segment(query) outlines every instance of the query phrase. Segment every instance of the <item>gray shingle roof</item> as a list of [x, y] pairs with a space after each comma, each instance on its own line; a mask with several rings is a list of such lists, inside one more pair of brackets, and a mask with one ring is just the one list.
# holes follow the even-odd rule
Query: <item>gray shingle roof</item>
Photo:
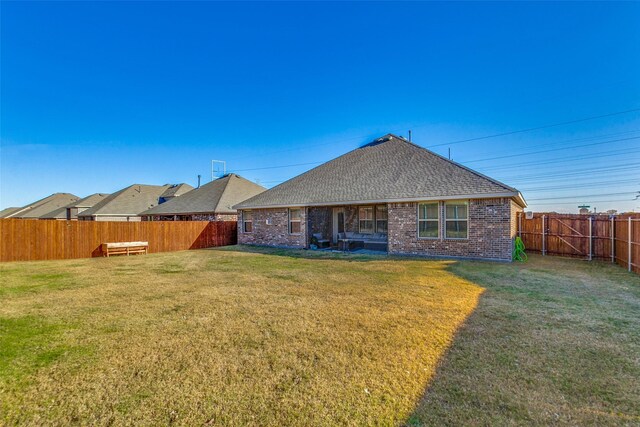
[[236, 210], [232, 208], [232, 206], [260, 193], [265, 191], [265, 188], [235, 174], [229, 174], [225, 176], [210, 182], [179, 197], [170, 200], [141, 213], [140, 216], [153, 215], [172, 215], [206, 213], [235, 214]]
[[7, 217], [14, 218], [38, 218], [55, 210], [79, 199], [77, 196], [69, 193], [54, 193], [54, 194], [27, 205], [26, 205], [19, 210], [11, 214], [8, 214]]
[[160, 197], [164, 198], [168, 198], [180, 196], [194, 189], [195, 188], [186, 183], [177, 184], [173, 185], [166, 190]]
[[0, 211], [0, 218], [5, 218], [18, 211], [22, 208], [19, 207], [9, 207]]
[[98, 216], [106, 215], [109, 216], [131, 216], [136, 215], [158, 204], [158, 198], [172, 185], [168, 184], [162, 186], [152, 185], [134, 184], [108, 196], [90, 208], [79, 213], [77, 217]]
[[53, 211], [43, 215], [38, 218], [43, 219], [67, 219], [67, 208], [72, 208], [76, 207], [81, 208], [89, 208], [93, 206], [108, 196], [108, 194], [96, 193], [91, 195], [73, 202], [65, 206], [59, 208]]
[[525, 204], [519, 192], [515, 189], [447, 159], [439, 155], [399, 137], [389, 134], [306, 172], [235, 206], [240, 209], [248, 208], [327, 205], [333, 205], [370, 202], [381, 202], [481, 197], [511, 197], [521, 204]]

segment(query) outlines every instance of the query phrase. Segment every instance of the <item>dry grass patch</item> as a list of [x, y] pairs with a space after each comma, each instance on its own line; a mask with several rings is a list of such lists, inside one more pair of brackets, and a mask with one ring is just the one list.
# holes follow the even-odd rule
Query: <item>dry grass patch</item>
[[0, 361], [0, 420], [8, 424], [126, 424], [329, 425], [396, 424], [407, 420], [435, 372], [438, 361], [451, 343], [455, 332], [475, 307], [483, 288], [447, 270], [451, 263], [443, 261], [398, 260], [370, 257], [297, 257], [301, 252], [203, 250], [133, 257], [5, 264], [0, 265]]

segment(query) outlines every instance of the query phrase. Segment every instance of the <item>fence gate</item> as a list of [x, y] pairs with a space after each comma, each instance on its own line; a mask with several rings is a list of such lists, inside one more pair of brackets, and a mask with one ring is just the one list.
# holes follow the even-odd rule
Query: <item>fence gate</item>
[[529, 220], [522, 217], [519, 221], [519, 232], [527, 248], [534, 251], [538, 251], [545, 255], [558, 255], [591, 260], [595, 258], [614, 260], [615, 243], [614, 238], [614, 218], [607, 216], [594, 216], [563, 214], [535, 214]]
[[554, 255], [563, 254], [561, 255], [590, 259], [592, 254], [591, 249], [591, 222], [589, 222], [589, 232], [583, 230], [585, 223], [572, 221], [567, 218], [561, 218], [554, 216], [549, 216], [545, 226], [546, 240], [546, 246], [545, 251], [547, 254]]
[[602, 259], [617, 263], [627, 268], [631, 271], [640, 272], [640, 214], [625, 214], [616, 216], [545, 213], [536, 213], [525, 215], [519, 212], [518, 225], [518, 234], [522, 239], [527, 251], [539, 252], [545, 255], [558, 255], [590, 260], [595, 259]]

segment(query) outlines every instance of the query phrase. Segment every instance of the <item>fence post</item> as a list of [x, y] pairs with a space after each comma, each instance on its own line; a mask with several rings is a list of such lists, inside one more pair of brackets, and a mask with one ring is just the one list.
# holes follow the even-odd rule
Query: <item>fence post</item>
[[545, 220], [546, 216], [544, 215], [542, 215], [542, 254], [543, 256], [546, 255], [546, 248], [545, 229]]
[[593, 261], [593, 218], [591, 215], [589, 218], [589, 261]]
[[632, 220], [631, 216], [629, 216], [628, 221], [628, 271], [632, 271]]
[[612, 263], [615, 263], [615, 217], [611, 215], [611, 259]]

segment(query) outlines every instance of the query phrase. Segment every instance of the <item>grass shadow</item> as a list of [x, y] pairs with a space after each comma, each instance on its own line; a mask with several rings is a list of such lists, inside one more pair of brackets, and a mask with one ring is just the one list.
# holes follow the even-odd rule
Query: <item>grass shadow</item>
[[394, 257], [384, 254], [377, 255], [369, 254], [360, 254], [336, 251], [326, 251], [301, 249], [287, 248], [280, 248], [267, 246], [247, 245], [235, 245], [211, 248], [207, 249], [226, 252], [236, 252], [284, 257], [298, 259], [338, 260], [359, 262], [378, 261], [388, 259], [404, 259], [399, 257]]
[[446, 270], [485, 289], [475, 310], [457, 331], [452, 345], [440, 360], [435, 374], [413, 412], [406, 420], [405, 425], [616, 425], [640, 422], [640, 402], [637, 379], [640, 374], [640, 364], [634, 355], [640, 351], [640, 320], [635, 314], [640, 306], [640, 278], [627, 274], [616, 266], [602, 262], [582, 263], [567, 259], [533, 256], [527, 264], [495, 264], [464, 262], [451, 264]]
[[[218, 247], [206, 248], [206, 250], [211, 250], [227, 252], [235, 252], [264, 255], [285, 257], [295, 259], [341, 260], [345, 261], [362, 262], [379, 261], [390, 260], [402, 262], [417, 262], [428, 261], [445, 262], [451, 264], [457, 263], [461, 261], [467, 261], [467, 259], [418, 255], [392, 255], [384, 253], [378, 254], [361, 254], [352, 252], [317, 250], [278, 247], [255, 245], [234, 245]], [[503, 264], [503, 262], [492, 260], [484, 260], [478, 259], [473, 262], [488, 264]]]

